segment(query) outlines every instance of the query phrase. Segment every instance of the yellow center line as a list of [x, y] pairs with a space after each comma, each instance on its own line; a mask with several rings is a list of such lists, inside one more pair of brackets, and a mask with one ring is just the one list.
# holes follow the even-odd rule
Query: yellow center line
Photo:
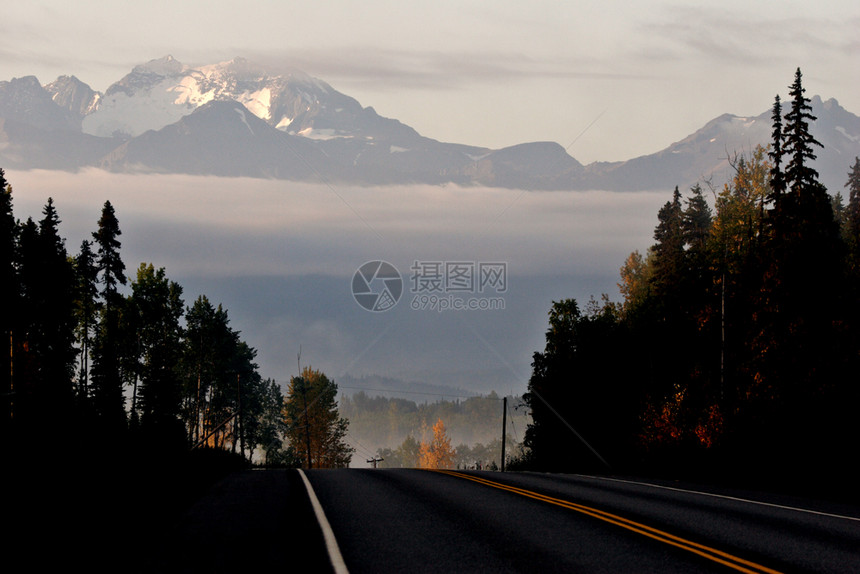
[[705, 545], [697, 543], [641, 523], [595, 508], [565, 500], [552, 497], [528, 490], [504, 484], [480, 477], [447, 470], [439, 470], [438, 472], [469, 480], [495, 488], [507, 491], [565, 508], [590, 516], [662, 542], [688, 551], [741, 572], [752, 574], [781, 574], [777, 571]]

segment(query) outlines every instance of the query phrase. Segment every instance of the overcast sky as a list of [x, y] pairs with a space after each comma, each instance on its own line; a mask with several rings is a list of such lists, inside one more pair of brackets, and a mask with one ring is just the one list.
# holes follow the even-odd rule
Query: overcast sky
[[849, 110], [860, 114], [860, 4], [856, 0], [778, 1], [724, 0], [720, 2], [580, 0], [574, 1], [443, 0], [399, 2], [385, 0], [290, 2], [271, 0], [110, 2], [102, 0], [6, 2], [0, 22], [0, 81], [33, 74], [45, 84], [62, 74], [74, 74], [100, 92], [129, 72], [132, 66], [170, 54], [187, 65], [209, 64], [239, 56], [296, 67], [322, 79], [380, 113], [398, 119], [434, 139], [498, 148], [528, 141], [556, 141], [582, 162], [621, 160], [661, 150], [721, 114], [756, 115], [768, 109], [777, 93], [784, 95], [798, 65], [803, 70], [808, 94], [835, 98]]

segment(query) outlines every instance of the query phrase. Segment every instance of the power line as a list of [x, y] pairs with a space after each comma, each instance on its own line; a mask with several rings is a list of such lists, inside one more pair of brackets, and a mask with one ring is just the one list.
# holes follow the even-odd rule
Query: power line
[[503, 397], [493, 397], [482, 395], [460, 395], [448, 393], [434, 393], [414, 391], [406, 391], [387, 389], [380, 389], [361, 387], [337, 385], [339, 389], [354, 389], [368, 391], [391, 393], [411, 394], [418, 395], [434, 396], [456, 398], [466, 399], [479, 398], [491, 400], [503, 400]]

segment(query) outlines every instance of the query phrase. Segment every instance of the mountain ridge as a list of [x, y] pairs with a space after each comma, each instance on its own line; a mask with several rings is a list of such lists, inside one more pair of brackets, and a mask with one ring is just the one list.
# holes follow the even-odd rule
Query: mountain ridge
[[[287, 180], [340, 182], [358, 185], [400, 184], [475, 185], [536, 190], [602, 189], [620, 192], [685, 187], [707, 180], [718, 188], [731, 177], [730, 159], [734, 153], [750, 153], [757, 144], [767, 145], [770, 138], [770, 110], [755, 116], [722, 115], [661, 151], [619, 162], [594, 162], [584, 166], [556, 142], [528, 142], [499, 149], [442, 142], [426, 137], [396, 119], [386, 118], [324, 82], [298, 70], [277, 71], [240, 58], [205, 66], [188, 66], [169, 56], [138, 65], [101, 94], [74, 76], [61, 76], [43, 87], [33, 75], [0, 82], [0, 161], [5, 169], [79, 169], [93, 166], [120, 172], [183, 173], [274, 178]], [[815, 165], [824, 184], [833, 192], [841, 190], [854, 157], [860, 156], [860, 118], [840, 106], [837, 100], [812, 97], [813, 113], [819, 117], [810, 130], [824, 146]], [[251, 122], [257, 127], [245, 134], [242, 126]], [[241, 115], [248, 121], [236, 123]]]

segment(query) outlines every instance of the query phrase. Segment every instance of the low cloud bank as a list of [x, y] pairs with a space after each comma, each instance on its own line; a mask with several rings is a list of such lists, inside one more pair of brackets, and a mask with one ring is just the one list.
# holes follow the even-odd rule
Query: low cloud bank
[[[414, 186], [355, 188], [264, 180], [185, 176], [121, 175], [92, 170], [76, 174], [43, 171], [9, 172], [16, 217], [39, 219], [48, 196], [54, 198], [69, 253], [77, 253], [82, 240], [92, 238], [105, 199], [113, 203], [122, 231], [122, 256], [131, 275], [142, 261], [166, 268], [168, 276], [184, 286], [186, 305], [202, 293], [228, 309], [233, 325], [257, 351], [262, 374], [284, 381], [296, 371], [297, 351], [302, 348], [302, 361], [335, 376], [375, 374], [481, 392], [524, 392], [533, 352], [542, 349], [551, 301], [574, 296], [584, 305], [589, 297], [607, 293], [617, 300], [618, 271], [629, 252], [650, 246], [658, 208], [672, 197], [670, 192], [538, 192], [477, 188]], [[440, 312], [431, 308], [416, 309], [410, 274], [414, 262], [505, 262], [508, 284], [502, 309]], [[375, 314], [360, 307], [351, 294], [352, 276], [365, 261], [389, 260], [403, 276], [404, 292], [395, 309]]]
[[217, 276], [318, 274], [348, 276], [364, 261], [381, 258], [406, 268], [415, 260], [507, 261], [512, 274], [588, 274], [616, 272], [629, 252], [650, 245], [658, 207], [671, 198], [671, 192], [538, 192], [481, 188], [414, 186], [359, 188], [268, 180], [171, 175], [122, 175], [90, 170], [75, 174], [45, 171], [6, 173], [13, 186], [16, 216], [39, 218], [47, 198], [52, 196], [63, 222], [61, 229], [72, 252], [95, 230], [102, 204], [109, 199], [114, 206], [123, 232], [123, 254], [128, 268], [146, 260], [174, 272]]

